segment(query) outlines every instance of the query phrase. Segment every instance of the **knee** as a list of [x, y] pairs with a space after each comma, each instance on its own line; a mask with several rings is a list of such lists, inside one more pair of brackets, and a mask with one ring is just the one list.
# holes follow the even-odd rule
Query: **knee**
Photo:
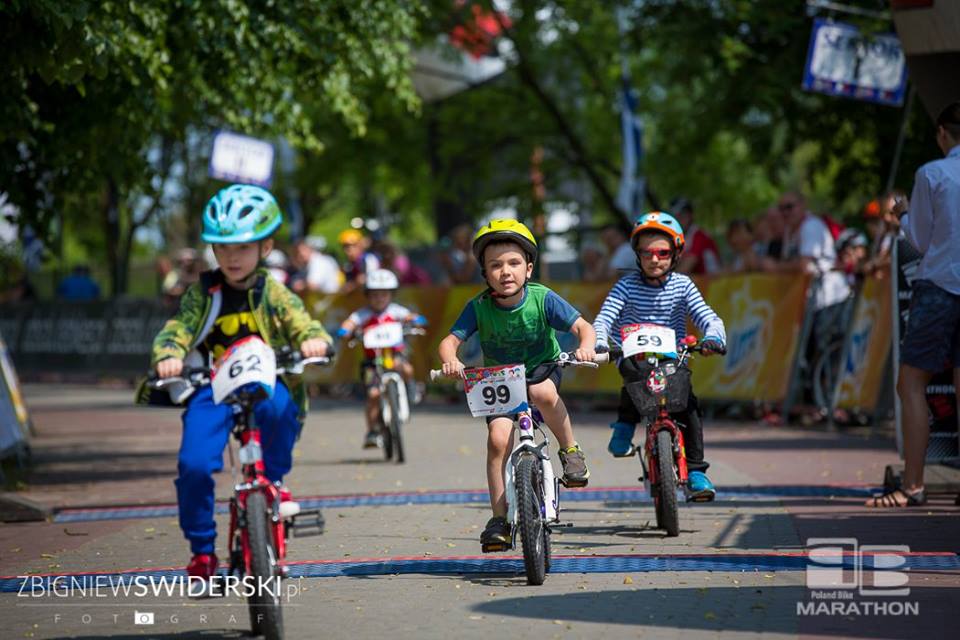
[[193, 481], [207, 479], [212, 479], [212, 474], [217, 468], [217, 461], [196, 452], [187, 452], [181, 451], [178, 460], [178, 471], [180, 478], [188, 479]]
[[487, 447], [489, 456], [497, 458], [503, 457], [506, 453], [510, 440], [510, 430], [491, 430], [488, 437]]
[[559, 402], [559, 396], [552, 384], [538, 384], [529, 388], [529, 395], [534, 404], [539, 407], [551, 407], [555, 405]]
[[379, 387], [373, 387], [368, 388], [367, 395], [368, 399], [374, 401], [380, 399], [381, 393]]

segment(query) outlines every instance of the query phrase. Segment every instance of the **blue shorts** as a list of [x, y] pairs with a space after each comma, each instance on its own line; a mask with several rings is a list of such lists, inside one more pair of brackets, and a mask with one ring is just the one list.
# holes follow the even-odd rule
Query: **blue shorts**
[[949, 292], [926, 280], [916, 280], [913, 284], [913, 290], [907, 326], [900, 346], [900, 362], [928, 372], [935, 373], [947, 369], [960, 367], [960, 296]]

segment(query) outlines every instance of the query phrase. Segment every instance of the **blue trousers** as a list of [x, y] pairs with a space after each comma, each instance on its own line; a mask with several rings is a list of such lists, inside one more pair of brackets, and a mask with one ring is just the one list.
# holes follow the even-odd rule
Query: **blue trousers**
[[[213, 553], [215, 549], [216, 527], [214, 519], [215, 497], [215, 483], [212, 474], [223, 469], [223, 454], [233, 423], [231, 406], [214, 404], [211, 386], [206, 386], [197, 391], [191, 399], [182, 417], [183, 429], [178, 461], [178, 477], [175, 483], [178, 501], [180, 526], [194, 554]], [[266, 476], [272, 481], [281, 481], [292, 465], [292, 451], [300, 430], [299, 411], [286, 386], [279, 380], [273, 397], [259, 402], [254, 409], [254, 419], [260, 430]]]

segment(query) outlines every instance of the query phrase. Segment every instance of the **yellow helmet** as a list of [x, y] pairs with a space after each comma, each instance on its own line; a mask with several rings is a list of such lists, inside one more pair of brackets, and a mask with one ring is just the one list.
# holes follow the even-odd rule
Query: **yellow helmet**
[[342, 245], [345, 244], [358, 244], [363, 240], [363, 236], [362, 232], [356, 229], [351, 228], [342, 231], [338, 236], [338, 243]]
[[538, 250], [537, 242], [531, 231], [521, 222], [511, 219], [493, 219], [476, 233], [472, 245], [475, 258], [483, 267], [483, 253], [487, 246], [494, 242], [502, 242], [506, 241], [518, 243], [527, 255], [530, 262], [533, 263], [537, 260]]

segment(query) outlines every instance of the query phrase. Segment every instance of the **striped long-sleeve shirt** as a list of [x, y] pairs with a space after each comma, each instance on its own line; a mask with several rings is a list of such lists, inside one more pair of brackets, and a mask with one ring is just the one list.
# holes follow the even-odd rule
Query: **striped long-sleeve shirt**
[[662, 286], [647, 284], [637, 270], [620, 277], [607, 296], [598, 315], [593, 324], [599, 345], [606, 345], [611, 336], [615, 345], [621, 345], [620, 329], [628, 324], [651, 323], [670, 327], [675, 331], [678, 341], [686, 335], [687, 320], [689, 316], [703, 336], [718, 339], [725, 345], [726, 339], [725, 327], [719, 316], [708, 306], [694, 283], [688, 276], [673, 272]]

